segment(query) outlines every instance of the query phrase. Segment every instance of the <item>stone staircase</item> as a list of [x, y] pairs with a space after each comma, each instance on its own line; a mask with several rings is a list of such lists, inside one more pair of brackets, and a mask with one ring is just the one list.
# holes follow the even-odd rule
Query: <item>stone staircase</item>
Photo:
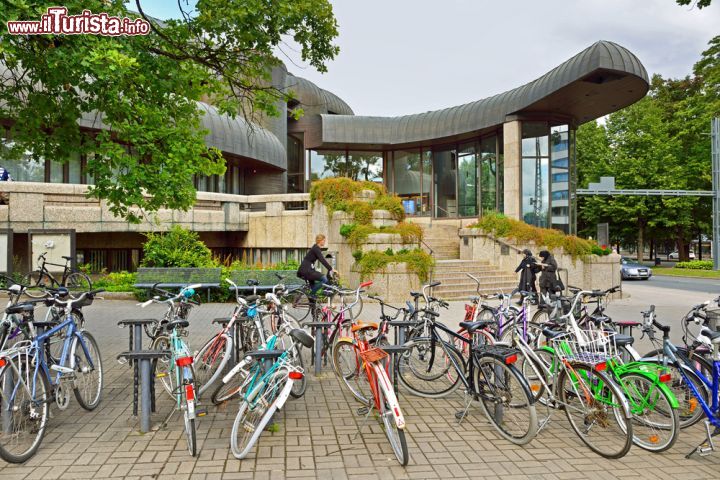
[[424, 232], [424, 241], [433, 251], [433, 255], [436, 261], [435, 270], [432, 277], [432, 281], [439, 281], [443, 283], [433, 290], [433, 295], [446, 299], [464, 299], [477, 294], [477, 283], [469, 277], [465, 273], [470, 273], [481, 281], [480, 292], [486, 294], [500, 291], [509, 292], [516, 288], [518, 281], [517, 276], [511, 273], [501, 271], [496, 267], [485, 261], [459, 260], [460, 246], [460, 240], [458, 234], [458, 227], [439, 223], [434, 223], [430, 225], [422, 225]]
[[518, 281], [516, 276], [499, 270], [488, 262], [453, 259], [455, 260], [444, 259], [446, 260], [436, 260], [435, 270], [432, 277], [432, 281], [440, 281], [442, 284], [433, 289], [433, 295], [445, 299], [464, 299], [477, 294], [477, 283], [466, 275], [468, 272], [480, 280], [480, 293], [486, 294], [495, 293], [501, 291], [508, 293], [517, 287]]

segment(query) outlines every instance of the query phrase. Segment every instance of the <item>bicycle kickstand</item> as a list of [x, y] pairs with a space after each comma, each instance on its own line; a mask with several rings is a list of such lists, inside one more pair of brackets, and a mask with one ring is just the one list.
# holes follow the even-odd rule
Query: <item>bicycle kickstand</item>
[[364, 415], [364, 419], [353, 438], [352, 438], [350, 443], [353, 443], [360, 433], [365, 425], [367, 424], [369, 417], [373, 410], [373, 405], [369, 405], [371, 406], [360, 407], [357, 411], [359, 415]]
[[469, 394], [466, 390], [464, 395], [467, 400], [466, 400], [465, 404], [465, 408], [456, 412], [455, 416], [458, 421], [458, 424], [462, 423], [462, 422], [467, 415], [472, 402], [474, 398], [474, 394]]
[[713, 439], [713, 437], [720, 435], [720, 427], [715, 427], [714, 431], [711, 434], [710, 428], [711, 424], [709, 421], [705, 421], [706, 432], [707, 436], [707, 440], [703, 442], [694, 449], [691, 452], [687, 454], [685, 458], [688, 459], [694, 454], [696, 453], [701, 456], [706, 456], [711, 454], [715, 449], [715, 445]]
[[164, 420], [157, 429], [162, 430], [166, 428], [169, 422], [172, 418], [178, 411], [178, 409], [177, 408], [173, 408]]

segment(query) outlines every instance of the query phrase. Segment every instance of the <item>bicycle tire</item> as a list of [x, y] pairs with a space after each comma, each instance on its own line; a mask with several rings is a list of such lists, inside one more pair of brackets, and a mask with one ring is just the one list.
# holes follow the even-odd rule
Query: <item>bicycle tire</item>
[[[564, 368], [560, 373], [558, 380], [559, 391], [566, 415], [572, 428], [585, 445], [600, 456], [613, 459], [621, 458], [627, 454], [633, 442], [633, 435], [631, 417], [627, 401], [619, 387], [604, 373], [587, 364], [570, 362], [568, 368]], [[602, 442], [602, 438], [598, 441], [614, 450], [606, 450], [588, 439], [588, 433], [600, 431], [610, 440]], [[619, 423], [611, 428], [610, 422], [613, 418]], [[573, 413], [579, 413], [580, 421], [574, 419]], [[568, 374], [569, 367], [575, 372], [585, 372]], [[578, 400], [578, 407], [573, 400]]]
[[[233, 424], [231, 435], [231, 449], [234, 456], [239, 459], [245, 458], [257, 441], [277, 409], [277, 397], [287, 378], [287, 371], [277, 371], [267, 382], [261, 383], [253, 389], [242, 403]], [[247, 398], [253, 398], [259, 394], [263, 396], [251, 406]], [[242, 438], [242, 442], [238, 443], [238, 435], [241, 429], [240, 424], [245, 432]]]
[[92, 290], [92, 282], [88, 275], [84, 273], [80, 272], [73, 272], [67, 276], [63, 285], [71, 292], [87, 292]]
[[[17, 409], [8, 404], [8, 392], [15, 388], [16, 383], [15, 376], [22, 380], [24, 372], [28, 365], [23, 366], [23, 362], [16, 355], [15, 359], [9, 357], [6, 364], [0, 371], [0, 423], [8, 421], [12, 422], [13, 437], [20, 438], [18, 430], [15, 426], [13, 413], [27, 413], [36, 425], [27, 424], [29, 433], [29, 445], [21, 451], [12, 451], [9, 442], [13, 438], [7, 438], [4, 429], [0, 429], [0, 458], [10, 463], [23, 463], [35, 455], [44, 437], [49, 412], [50, 392], [49, 382], [43, 370], [38, 373], [38, 381], [31, 387], [22, 381], [22, 385], [15, 392], [15, 402], [17, 402], [20, 394], [26, 395], [28, 400], [19, 402], [22, 406]], [[38, 418], [32, 418], [35, 414], [30, 408], [34, 402], [39, 412]], [[36, 393], [34, 401], [32, 395], [32, 387], [34, 387]], [[12, 419], [5, 416], [13, 415]], [[19, 442], [12, 442], [19, 446]]]
[[53, 285], [53, 281], [47, 273], [38, 270], [34, 270], [23, 276], [22, 283], [23, 285], [27, 285], [28, 287], [24, 292], [26, 295], [32, 298], [41, 298], [45, 297], [45, 292], [43, 287], [49, 287]]
[[[377, 388], [378, 398], [378, 403], [380, 406], [380, 414], [386, 435], [395, 455], [401, 466], [406, 466], [409, 461], [409, 454], [404, 429], [399, 429], [382, 388], [379, 384]], [[390, 385], [389, 379], [384, 378], [388, 385]]]
[[[461, 355], [452, 345], [440, 340], [435, 341], [435, 357], [431, 366], [431, 338], [415, 338], [410, 347], [398, 357], [396, 365], [396, 374], [400, 383], [414, 395], [427, 398], [441, 398], [448, 395], [457, 389], [461, 383], [460, 375], [464, 375], [466, 364]], [[443, 378], [447, 378], [447, 382], [439, 382]], [[457, 371], [459, 366], [462, 371]]]
[[233, 341], [232, 336], [225, 334], [221, 334], [211, 337], [194, 357], [194, 378], [199, 398], [224, 375], [225, 370], [233, 351]]
[[[238, 369], [234, 373], [225, 383], [221, 380], [211, 397], [212, 404], [220, 405], [234, 398], [240, 394], [242, 390], [248, 375], [248, 370]], [[241, 374], [243, 378], [239, 378]]]
[[680, 430], [679, 414], [676, 408], [672, 408], [673, 401], [663, 389], [659, 387], [657, 377], [653, 378], [634, 372], [626, 372], [618, 376], [619, 383], [628, 401], [632, 416], [633, 428], [633, 443], [643, 449], [651, 452], [658, 453], [669, 449], [675, 444]]
[[[99, 404], [102, 398], [103, 376], [103, 371], [101, 355], [97, 342], [91, 334], [85, 331], [80, 332], [88, 349], [87, 356], [77, 336], [73, 341], [71, 351], [73, 355], [71, 367], [75, 370], [74, 386], [73, 391], [76, 399], [82, 408], [89, 411], [94, 410]], [[92, 373], [97, 378], [96, 383], [89, 383]], [[91, 361], [93, 365], [93, 369], [89, 365]]]
[[335, 343], [332, 354], [333, 362], [333, 369], [338, 377], [350, 392], [361, 404], [369, 406], [373, 396], [365, 365], [360, 356], [360, 351], [358, 346], [350, 339], [342, 339]]
[[313, 308], [313, 303], [307, 294], [307, 292], [302, 289], [298, 289], [288, 294], [287, 299], [288, 306], [292, 308], [293, 314], [298, 321], [301, 322], [305, 321]]
[[[540, 344], [541, 340], [543, 336], [542, 327], [529, 321], [527, 324], [527, 337], [525, 340], [531, 348], [537, 348]], [[501, 336], [498, 342], [510, 345], [512, 342], [513, 328], [508, 326]], [[519, 323], [513, 327], [521, 333], [523, 328], [523, 324]]]
[[[532, 352], [538, 357], [538, 359], [522, 354], [518, 354], [518, 367], [521, 373], [526, 380], [536, 403], [547, 404], [546, 393], [551, 393], [546, 391], [545, 384], [552, 393], [554, 375], [553, 374], [556, 369], [555, 358], [552, 352], [542, 349], [537, 349]], [[550, 372], [549, 378], [546, 369]], [[543, 362], [542, 366], [537, 362]]]
[[[154, 366], [153, 370], [156, 376], [161, 382], [165, 391], [169, 394], [171, 398], [175, 399], [179, 385], [175, 385], [177, 381], [175, 369], [176, 367], [174, 363], [170, 362], [175, 360], [172, 356], [164, 359], [154, 360]], [[151, 350], [170, 350], [170, 341], [168, 335], [160, 335], [155, 339], [151, 345]], [[194, 378], [194, 367], [192, 364], [184, 368], [190, 369], [190, 373]]]
[[[515, 366], [508, 365], [494, 357], [488, 356], [475, 357], [476, 362], [473, 379], [476, 392], [485, 415], [502, 437], [517, 445], [524, 445], [530, 442], [538, 433], [538, 419], [533, 397], [526, 382]], [[518, 428], [510, 429], [510, 424], [514, 424]]]
[[188, 450], [192, 457], [197, 456], [196, 429], [195, 420], [194, 418], [188, 418], [188, 412], [184, 410], [184, 426], [187, 439]]
[[[684, 429], [694, 425], [700, 421], [705, 415], [699, 401], [688, 384], [686, 379], [694, 385], [696, 389], [702, 397], [706, 404], [710, 405], [710, 393], [704, 383], [693, 370], [685, 366], [681, 366], [685, 377], [681, 374], [676, 365], [668, 364], [665, 368], [671, 376], [670, 381], [666, 383], [679, 403], [679, 407], [678, 411], [680, 422], [680, 428]], [[663, 366], [662, 360], [647, 360], [643, 359], [642, 363], [651, 363], [659, 366]]]
[[[304, 362], [301, 349], [296, 343], [293, 347], [293, 352], [290, 353], [288, 361], [292, 366], [299, 367], [300, 371], [304, 372]], [[302, 378], [293, 382], [293, 386], [290, 392], [291, 397], [297, 399], [302, 397], [305, 393], [307, 385], [307, 378], [303, 374]]]

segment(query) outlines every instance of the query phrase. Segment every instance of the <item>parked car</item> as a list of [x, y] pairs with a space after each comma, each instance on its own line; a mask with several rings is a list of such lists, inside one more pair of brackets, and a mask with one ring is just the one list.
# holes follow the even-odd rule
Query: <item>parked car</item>
[[[679, 252], [677, 251], [673, 251], [668, 255], [668, 259], [671, 260], [679, 260]], [[691, 260], [695, 260], [695, 255], [693, 251], [689, 251], [689, 259]]]
[[652, 275], [652, 269], [646, 266], [636, 262], [627, 257], [621, 257], [621, 277], [623, 280], [636, 279], [648, 280]]

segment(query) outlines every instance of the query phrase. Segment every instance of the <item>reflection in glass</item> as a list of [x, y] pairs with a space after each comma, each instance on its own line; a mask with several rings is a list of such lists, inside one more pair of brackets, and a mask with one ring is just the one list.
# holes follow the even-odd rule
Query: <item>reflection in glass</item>
[[383, 183], [383, 156], [382, 152], [358, 152], [350, 151], [348, 154], [346, 169], [341, 176], [346, 176], [355, 180], [368, 181], [379, 183]]
[[456, 164], [456, 150], [452, 148], [450, 149], [435, 151], [433, 155], [434, 177], [434, 199], [435, 217], [457, 217], [457, 205]]
[[345, 176], [346, 166], [346, 158], [345, 151], [319, 151], [310, 150], [310, 178], [312, 181], [320, 179], [341, 176]]
[[524, 122], [522, 126], [523, 137], [522, 142], [522, 218], [526, 223], [547, 228], [550, 209], [549, 169], [548, 126], [543, 122]]
[[303, 193], [305, 188], [304, 174], [305, 170], [304, 161], [304, 151], [302, 141], [292, 136], [288, 135], [287, 142], [287, 156], [288, 160], [287, 173], [287, 189], [288, 193]]
[[488, 213], [492, 211], [497, 211], [497, 176], [498, 166], [496, 160], [496, 136], [486, 138], [482, 139], [480, 146], [481, 159], [480, 163], [481, 207], [482, 214]]
[[71, 157], [68, 164], [68, 176], [69, 174], [68, 182], [72, 184], [81, 184], [81, 162], [79, 154], [75, 153]]
[[421, 191], [422, 191], [421, 208], [420, 215], [430, 215], [431, 213], [430, 203], [432, 180], [432, 167], [433, 155], [431, 150], [424, 150], [422, 153], [422, 176]]
[[459, 216], [463, 217], [472, 216], [477, 216], [478, 212], [477, 203], [477, 184], [478, 180], [477, 175], [478, 168], [477, 163], [476, 145], [473, 141], [472, 143], [461, 145], [458, 154], [458, 175], [459, 186], [458, 190], [459, 204]]
[[429, 173], [425, 174], [421, 173], [421, 159], [420, 151], [394, 151], [393, 174], [394, 181], [393, 188], [394, 193], [401, 198], [406, 214], [411, 215], [417, 215], [427, 211], [427, 205], [423, 205], [423, 198], [422, 191], [429, 186], [431, 180]]
[[567, 126], [552, 127], [550, 136], [551, 146], [551, 182], [550, 186], [552, 199], [551, 218], [551, 224], [552, 228], [559, 229], [566, 233], [570, 232], [569, 172], [569, 135]]

